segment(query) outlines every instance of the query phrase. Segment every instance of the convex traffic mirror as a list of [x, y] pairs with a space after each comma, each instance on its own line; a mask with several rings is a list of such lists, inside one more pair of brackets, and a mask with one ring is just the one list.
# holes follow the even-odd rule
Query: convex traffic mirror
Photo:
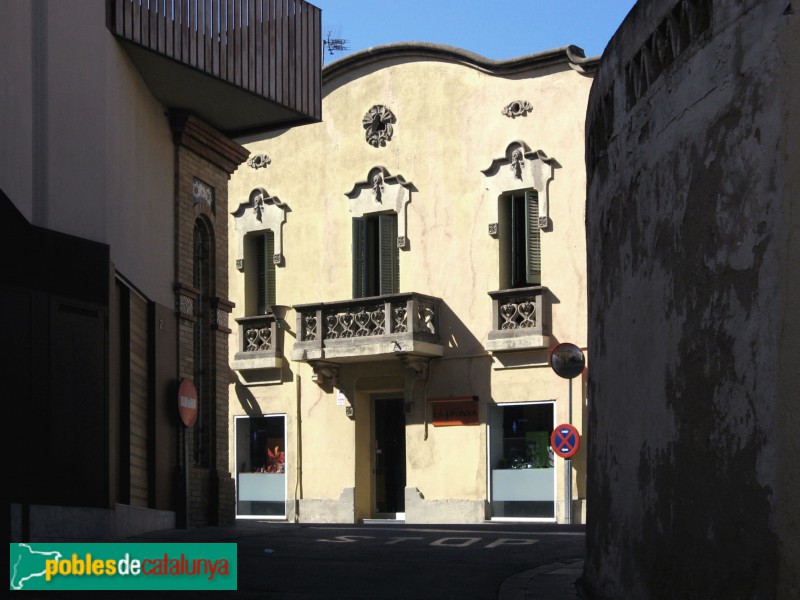
[[561, 343], [551, 351], [550, 362], [553, 371], [559, 376], [566, 379], [571, 379], [577, 377], [583, 372], [585, 365], [585, 358], [584, 354], [579, 347], [571, 343]]

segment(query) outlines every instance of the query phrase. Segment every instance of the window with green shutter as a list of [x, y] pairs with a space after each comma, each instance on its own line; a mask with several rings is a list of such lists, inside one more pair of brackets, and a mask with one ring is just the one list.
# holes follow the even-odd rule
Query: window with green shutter
[[248, 234], [245, 238], [245, 258], [244, 262], [245, 282], [245, 309], [247, 316], [253, 316], [266, 314], [270, 306], [276, 305], [276, 285], [275, 278], [276, 270], [274, 260], [274, 235], [271, 229]]
[[535, 191], [514, 192], [501, 198], [500, 215], [500, 246], [501, 250], [500, 263], [500, 285], [501, 289], [541, 285], [541, 254], [538, 195]]
[[370, 215], [353, 219], [353, 298], [399, 293], [399, 255], [397, 245], [397, 214]]

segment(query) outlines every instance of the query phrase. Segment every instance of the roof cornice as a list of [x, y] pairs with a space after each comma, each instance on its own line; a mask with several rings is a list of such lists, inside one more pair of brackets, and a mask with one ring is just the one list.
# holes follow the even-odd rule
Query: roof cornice
[[329, 64], [323, 68], [322, 75], [323, 85], [331, 83], [338, 77], [356, 69], [390, 60], [408, 58], [436, 60], [460, 64], [488, 74], [500, 76], [511, 75], [532, 69], [564, 64], [583, 74], [592, 74], [597, 68], [600, 56], [586, 58], [582, 49], [573, 45], [504, 60], [494, 60], [456, 47], [424, 42], [401, 42], [377, 46], [353, 53]]

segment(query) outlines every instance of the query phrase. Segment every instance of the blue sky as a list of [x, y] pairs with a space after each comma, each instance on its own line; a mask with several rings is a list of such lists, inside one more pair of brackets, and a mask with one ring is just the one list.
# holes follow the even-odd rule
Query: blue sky
[[326, 52], [325, 63], [362, 49], [386, 43], [410, 41], [432, 42], [459, 47], [492, 59], [505, 59], [569, 45], [581, 46], [589, 57], [601, 54], [607, 42], [634, 4], [635, 0], [327, 0], [308, 0], [323, 11], [322, 29], [325, 38], [330, 30], [332, 37], [348, 39], [349, 51], [330, 56]]

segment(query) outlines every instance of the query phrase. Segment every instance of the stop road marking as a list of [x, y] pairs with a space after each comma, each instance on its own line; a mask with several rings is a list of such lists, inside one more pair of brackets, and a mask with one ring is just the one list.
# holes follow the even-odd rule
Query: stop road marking
[[[448, 537], [446, 538], [442, 538], [435, 541], [429, 545], [434, 546], [465, 547], [477, 542], [482, 538], [470, 537]], [[447, 542], [450, 540], [463, 540], [462, 542], [454, 543]]]
[[[484, 541], [484, 538], [478, 537], [442, 537], [431, 542], [427, 545], [440, 547], [461, 548], [468, 547], [478, 543]], [[488, 549], [504, 546], [518, 546], [531, 545], [539, 541], [538, 539], [522, 538], [498, 538], [482, 547]], [[375, 540], [376, 536], [356, 535], [342, 535], [329, 538], [318, 539], [317, 542], [336, 543], [355, 543], [364, 540]], [[383, 542], [384, 545], [392, 545], [413, 540], [423, 540], [424, 538], [416, 536], [414, 537], [392, 537]]]
[[539, 540], [533, 539], [504, 538], [500, 538], [486, 545], [486, 548], [494, 548], [498, 546], [505, 545], [530, 545], [535, 543]]

